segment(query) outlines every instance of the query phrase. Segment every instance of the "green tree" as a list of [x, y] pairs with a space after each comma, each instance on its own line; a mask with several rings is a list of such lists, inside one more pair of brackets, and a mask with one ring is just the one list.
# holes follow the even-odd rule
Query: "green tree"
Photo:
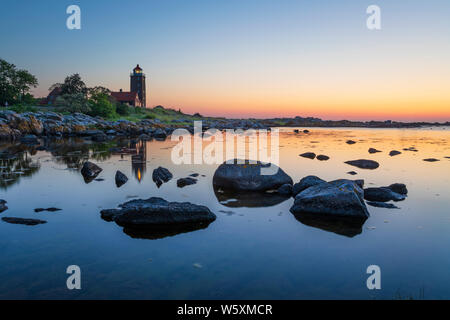
[[21, 94], [20, 99], [21, 102], [24, 102], [24, 98], [26, 94], [30, 91], [31, 87], [37, 87], [38, 83], [38, 81], [36, 77], [28, 72], [27, 70], [18, 70], [16, 72], [14, 80], [15, 86], [20, 93]]
[[112, 99], [108, 94], [102, 93], [97, 93], [93, 95], [92, 95], [90, 100], [89, 101], [91, 105], [91, 111], [88, 113], [92, 116], [98, 116], [106, 118], [114, 116], [116, 111], [115, 104], [112, 100]]
[[6, 101], [7, 103], [12, 104], [17, 102], [27, 94], [32, 87], [36, 87], [38, 84], [37, 78], [25, 70], [18, 70], [14, 64], [11, 64], [4, 60], [0, 58], [0, 105], [5, 105]]
[[64, 95], [74, 95], [81, 94], [85, 96], [88, 94], [88, 89], [85, 84], [82, 80], [79, 74], [74, 74], [65, 78], [64, 83], [57, 83], [51, 86], [49, 90], [51, 91], [56, 88], [61, 88], [61, 94]]
[[75, 94], [63, 94], [57, 98], [55, 103], [57, 107], [59, 107], [65, 111], [72, 113], [76, 113], [76, 112], [88, 114], [92, 111], [90, 102], [86, 98], [86, 96], [82, 93], [77, 93]]

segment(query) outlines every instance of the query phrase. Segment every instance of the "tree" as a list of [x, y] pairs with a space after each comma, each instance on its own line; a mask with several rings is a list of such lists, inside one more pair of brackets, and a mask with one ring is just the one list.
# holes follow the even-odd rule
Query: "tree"
[[95, 86], [97, 87], [89, 88], [88, 90], [88, 94], [90, 97], [94, 96], [98, 94], [104, 94], [109, 96], [111, 92], [109, 89], [101, 86]]
[[92, 116], [98, 116], [107, 118], [113, 116], [115, 116], [114, 115], [116, 111], [115, 105], [109, 95], [104, 93], [97, 93], [93, 95], [92, 95], [90, 100], [89, 101], [91, 105], [91, 111], [89, 114]]
[[76, 94], [65, 94], [58, 97], [55, 102], [56, 106], [61, 108], [66, 111], [72, 113], [76, 113], [76, 112], [88, 114], [92, 111], [90, 102], [86, 99], [85, 95], [81, 93]]
[[30, 91], [31, 87], [36, 87], [38, 84], [37, 78], [25, 70], [18, 70], [14, 64], [11, 64], [4, 60], [0, 58], [0, 105], [4, 105], [7, 101], [10, 105], [11, 104], [20, 100]]
[[19, 90], [21, 94], [21, 98], [20, 99], [22, 103], [24, 101], [23, 100], [26, 94], [30, 91], [31, 87], [37, 87], [38, 83], [38, 81], [36, 77], [31, 74], [26, 70], [18, 70], [15, 75], [15, 87]]
[[86, 96], [88, 92], [88, 88], [87, 88], [85, 83], [82, 80], [79, 74], [72, 74], [74, 75], [67, 76], [64, 81], [64, 83], [57, 83], [51, 86], [49, 90], [51, 91], [56, 88], [61, 88], [61, 94], [64, 95], [72, 95], [81, 94], [85, 96]]

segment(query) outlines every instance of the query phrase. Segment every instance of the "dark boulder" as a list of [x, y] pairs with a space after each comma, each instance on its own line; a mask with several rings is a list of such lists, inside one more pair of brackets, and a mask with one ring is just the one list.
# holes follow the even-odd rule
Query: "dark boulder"
[[323, 180], [316, 176], [308, 176], [303, 178], [302, 178], [299, 183], [294, 184], [293, 188], [293, 192], [292, 192], [294, 197], [301, 192], [306, 189], [313, 186], [322, 183], [323, 183], [327, 182]]
[[389, 155], [392, 157], [393, 156], [395, 156], [401, 154], [401, 152], [396, 150], [391, 150], [393, 151], [390, 151]]
[[373, 160], [370, 160], [361, 159], [357, 160], [347, 161], [345, 163], [359, 168], [362, 169], [369, 169], [371, 170], [376, 169], [379, 167], [379, 163]]
[[439, 159], [431, 158], [426, 158], [428, 159], [423, 159], [423, 161], [428, 162], [434, 162], [441, 161]]
[[352, 175], [357, 175], [357, 172], [353, 171], [349, 171], [348, 173], [347, 171], [347, 174]]
[[88, 183], [95, 179], [102, 170], [102, 168], [91, 162], [88, 161], [83, 164], [81, 171], [81, 173], [86, 183]]
[[177, 180], [177, 186], [180, 188], [182, 188], [186, 186], [196, 184], [198, 180], [191, 177], [186, 177], [188, 178], [181, 178]]
[[22, 143], [32, 145], [39, 144], [39, 142], [37, 136], [32, 134], [28, 134], [23, 136], [22, 136], [20, 140]]
[[278, 194], [282, 195], [289, 196], [292, 194], [293, 188], [292, 184], [284, 184], [277, 190]]
[[159, 128], [155, 130], [152, 135], [155, 139], [162, 140], [166, 139], [167, 135], [165, 131], [160, 128]]
[[304, 153], [299, 155], [299, 156], [310, 159], [314, 159], [316, 158], [316, 154], [312, 152], [308, 152]]
[[388, 188], [397, 193], [403, 195], [407, 195], [408, 193], [408, 191], [406, 185], [401, 183], [394, 183], [396, 184], [391, 184], [391, 185], [386, 188]]
[[208, 224], [214, 221], [217, 217], [207, 207], [193, 204], [188, 202], [181, 203], [175, 202], [169, 202], [161, 198], [152, 197], [146, 200], [139, 199], [130, 201], [123, 204], [119, 205], [119, 209], [110, 209], [101, 211], [102, 218], [107, 221], [114, 221], [119, 225], [125, 227], [147, 227], [170, 226], [190, 224]]
[[172, 173], [167, 169], [162, 167], [159, 167], [153, 171], [152, 178], [153, 180], [156, 184], [158, 188], [164, 183], [165, 183], [171, 180], [173, 177]]
[[330, 159], [328, 156], [324, 155], [318, 155], [317, 158], [317, 160], [322, 161], [326, 161]]
[[8, 202], [4, 201], [6, 200], [0, 199], [0, 213], [6, 211], [8, 208], [6, 204]]
[[346, 143], [350, 145], [356, 144], [356, 142], [352, 140], [347, 140]]
[[220, 188], [225, 190], [244, 191], [262, 192], [272, 190], [276, 190], [284, 184], [293, 184], [292, 178], [287, 175], [281, 168], [273, 164], [264, 164], [260, 162], [252, 163], [246, 160], [241, 164], [235, 159], [232, 164], [226, 162], [219, 166], [214, 175], [213, 180], [214, 187]]
[[364, 189], [364, 199], [369, 200], [367, 201], [383, 202], [387, 202], [392, 200], [395, 201], [402, 201], [406, 199], [405, 195], [400, 194], [393, 191], [387, 187], [382, 187], [378, 188], [370, 188]]
[[38, 213], [39, 212], [47, 211], [50, 212], [55, 212], [63, 210], [58, 208], [52, 207], [48, 208], [37, 208], [33, 210]]
[[115, 182], [117, 187], [119, 188], [123, 185], [128, 181], [128, 179], [126, 175], [120, 171], [117, 171], [115, 175]]
[[1, 219], [5, 222], [12, 224], [20, 224], [24, 225], [33, 226], [47, 223], [47, 222], [42, 220], [36, 219], [28, 219], [12, 217], [4, 217]]
[[335, 218], [341, 218], [353, 219], [361, 221], [365, 221], [370, 216], [363, 199], [364, 193], [360, 181], [356, 182], [351, 180], [342, 179], [335, 181], [320, 183], [306, 189], [295, 196], [294, 204], [290, 210], [293, 214], [299, 215], [305, 213], [310, 215], [327, 216]]
[[383, 152], [374, 148], [369, 148], [368, 152], [371, 154], [378, 153]]

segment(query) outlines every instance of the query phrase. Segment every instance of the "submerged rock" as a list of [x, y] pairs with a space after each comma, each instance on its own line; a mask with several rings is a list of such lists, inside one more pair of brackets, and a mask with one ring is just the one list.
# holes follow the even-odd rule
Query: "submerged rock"
[[4, 201], [6, 200], [0, 199], [0, 213], [6, 211], [8, 208], [6, 204], [8, 202]]
[[32, 134], [28, 134], [21, 137], [20, 141], [25, 144], [31, 144], [31, 145], [35, 144], [39, 144], [39, 142], [37, 136]]
[[428, 162], [434, 162], [441, 161], [439, 159], [431, 158], [426, 158], [428, 159], [423, 159], [423, 161]]
[[127, 182], [128, 180], [127, 176], [120, 171], [118, 170], [115, 175], [115, 182], [117, 187], [119, 188]]
[[101, 211], [101, 215], [104, 220], [116, 222], [118, 225], [126, 227], [155, 227], [170, 226], [188, 224], [208, 224], [214, 221], [217, 217], [207, 207], [193, 204], [188, 202], [181, 203], [175, 202], [169, 202], [161, 198], [152, 197], [146, 200], [139, 199], [130, 201], [123, 204], [119, 205], [119, 209], [110, 209]]
[[83, 176], [86, 183], [88, 183], [95, 179], [102, 171], [103, 169], [91, 162], [88, 161], [84, 163], [82, 169], [81, 168], [81, 173]]
[[293, 192], [292, 192], [294, 197], [301, 192], [306, 189], [310, 187], [321, 183], [327, 182], [323, 180], [316, 176], [311, 176], [313, 175], [302, 178], [299, 183], [294, 184], [293, 188]]
[[48, 223], [46, 221], [37, 219], [29, 219], [10, 217], [4, 217], [1, 219], [5, 222], [12, 224], [19, 224], [32, 226], [36, 225]]
[[352, 140], [347, 140], [346, 143], [350, 145], [355, 144], [356, 144], [356, 142]]
[[364, 191], [361, 187], [361, 182], [352, 181], [352, 180], [341, 179], [335, 181], [319, 183], [306, 189], [295, 196], [294, 204], [290, 210], [293, 214], [312, 214], [320, 216], [330, 216], [336, 218], [341, 217], [364, 221], [370, 216], [363, 199], [364, 195]]
[[162, 167], [159, 167], [153, 171], [152, 178], [153, 180], [156, 184], [158, 188], [164, 183], [165, 183], [171, 180], [173, 177], [172, 173], [167, 169]]
[[345, 163], [359, 168], [362, 169], [367, 169], [371, 170], [376, 169], [379, 167], [379, 163], [373, 160], [360, 159], [358, 160], [346, 161]]
[[368, 152], [371, 154], [378, 153], [383, 152], [374, 148], [369, 148]]
[[322, 161], [326, 161], [330, 159], [331, 158], [325, 155], [318, 155], [317, 158], [317, 160]]
[[198, 180], [191, 177], [186, 177], [188, 178], [181, 178], [177, 180], [177, 186], [180, 188], [182, 188], [186, 186], [196, 184]]
[[314, 159], [316, 158], [316, 154], [312, 152], [308, 152], [304, 153], [299, 155], [299, 156], [310, 159]]
[[44, 212], [42, 211], [55, 212], [63, 210], [58, 208], [52, 207], [50, 208], [37, 208], [33, 210], [36, 212]]
[[364, 199], [368, 200], [369, 201], [381, 202], [396, 201], [402, 201], [406, 199], [405, 195], [400, 194], [393, 191], [390, 188], [386, 187], [381, 187], [379, 188], [370, 188], [364, 189]]
[[396, 150], [391, 150], [393, 151], [390, 151], [389, 155], [392, 157], [393, 156], [395, 156], [401, 154], [401, 152]]
[[371, 206], [380, 208], [395, 209], [401, 209], [393, 204], [381, 202], [373, 201], [368, 201], [367, 204]]
[[154, 131], [152, 135], [155, 139], [162, 140], [166, 139], [167, 135], [165, 131], [164, 132], [161, 128], [157, 128], [155, 132]]
[[[232, 164], [224, 163], [218, 167], [213, 178], [213, 186], [224, 190], [245, 191], [262, 192], [272, 190], [276, 190], [284, 184], [293, 184], [292, 178], [287, 175], [282, 169], [275, 165], [273, 165], [274, 171], [270, 170], [271, 164], [264, 164], [259, 161], [252, 165], [247, 159], [243, 164], [235, 164], [239, 160], [234, 159]], [[276, 172], [275, 174], [269, 175], [260, 174], [264, 168], [270, 171], [266, 173]]]
[[348, 173], [347, 171], [347, 174], [352, 175], [357, 175], [357, 172], [353, 171], [349, 171]]

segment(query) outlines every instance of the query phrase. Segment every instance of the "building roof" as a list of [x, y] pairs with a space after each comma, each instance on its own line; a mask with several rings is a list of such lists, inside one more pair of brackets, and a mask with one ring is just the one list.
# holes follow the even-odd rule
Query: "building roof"
[[134, 71], [138, 70], [142, 71], [142, 70], [139, 65], [138, 63], [137, 66], [133, 69]]
[[111, 92], [111, 96], [115, 98], [116, 100], [120, 102], [123, 101], [135, 101], [137, 98], [137, 92], [124, 92], [120, 91], [122, 92]]

